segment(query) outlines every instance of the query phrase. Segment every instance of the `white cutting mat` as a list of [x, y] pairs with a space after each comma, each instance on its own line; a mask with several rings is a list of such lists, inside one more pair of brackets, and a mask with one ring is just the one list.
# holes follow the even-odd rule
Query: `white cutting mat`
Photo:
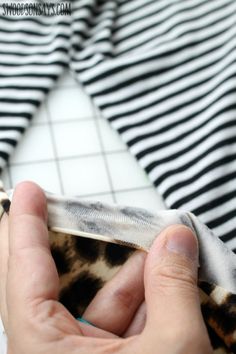
[[82, 88], [74, 79], [68, 70], [59, 80], [55, 88], [51, 91], [35, 116], [31, 125], [18, 145], [10, 160], [8, 168], [3, 172], [3, 179], [5, 183], [5, 188], [12, 188], [19, 182], [25, 180], [33, 180], [46, 190], [60, 194], [75, 195], [85, 198], [103, 201], [110, 203], [116, 203], [143, 207], [151, 209], [163, 209], [164, 205], [160, 197], [135, 159], [128, 151], [126, 147], [116, 132], [112, 130], [107, 121], [99, 116], [90, 99], [84, 92]]

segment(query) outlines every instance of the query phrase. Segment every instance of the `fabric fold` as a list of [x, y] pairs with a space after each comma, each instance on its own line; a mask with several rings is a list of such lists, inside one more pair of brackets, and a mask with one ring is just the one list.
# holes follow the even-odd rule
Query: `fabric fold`
[[[47, 200], [48, 212], [48, 224], [52, 253], [53, 257], [61, 251], [60, 265], [55, 258], [59, 273], [63, 254], [70, 254], [70, 266], [67, 270], [66, 286], [63, 285], [63, 275], [61, 276], [62, 284], [60, 298], [61, 302], [70, 306], [71, 296], [76, 302], [77, 300], [73, 293], [73, 287], [68, 287], [68, 283], [73, 277], [73, 272], [77, 269], [77, 278], [82, 272], [83, 282], [88, 281], [81, 270], [87, 261], [83, 254], [80, 263], [77, 262], [82, 254], [75, 251], [79, 244], [84, 245], [77, 240], [86, 239], [85, 247], [87, 251], [94, 246], [94, 242], [100, 242], [104, 244], [113, 244], [143, 250], [148, 252], [155, 238], [167, 227], [174, 224], [182, 224], [190, 227], [198, 239], [199, 247], [199, 286], [202, 312], [210, 335], [213, 347], [218, 350], [214, 353], [236, 353], [236, 255], [206, 226], [192, 213], [177, 210], [161, 211], [154, 212], [145, 209], [127, 206], [105, 204], [98, 201], [86, 201], [76, 197], [63, 196], [45, 192]], [[1, 212], [8, 211], [13, 190], [6, 192], [2, 191], [0, 196]], [[93, 267], [93, 262], [89, 263], [88, 269], [97, 275], [106, 262], [103, 248], [99, 248], [100, 252], [97, 256], [100, 260], [99, 266]], [[103, 278], [99, 275], [101, 281], [97, 286], [96, 292], [111, 276]], [[78, 317], [77, 310], [72, 309], [72, 314]], [[70, 238], [78, 239], [71, 242]], [[81, 305], [77, 303], [75, 308]], [[120, 264], [125, 261], [123, 258]]]

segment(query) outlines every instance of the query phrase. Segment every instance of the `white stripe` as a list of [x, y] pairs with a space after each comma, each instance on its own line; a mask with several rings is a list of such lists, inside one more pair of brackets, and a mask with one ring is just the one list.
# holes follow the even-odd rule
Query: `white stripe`
[[[55, 16], [50, 17], [50, 21], [44, 24], [44, 25], [34, 21], [31, 21], [28, 16], [28, 18], [25, 22], [23, 18], [19, 19], [21, 20], [15, 21], [10, 21], [6, 18], [8, 17], [1, 16], [1, 26], [6, 30], [12, 31], [12, 33], [17, 32], [22, 30], [31, 32], [31, 31], [44, 35], [54, 36], [55, 33], [60, 30], [61, 33], [65, 33], [69, 34], [70, 33], [70, 29], [67, 23], [65, 26], [60, 20], [60, 27], [54, 26], [58, 24], [58, 20], [62, 18], [60, 17], [58, 18]], [[19, 33], [21, 34], [25, 36], [26, 37], [31, 36], [33, 35], [29, 34]], [[44, 16], [40, 18], [47, 18], [47, 16]], [[37, 36], [38, 39], [43, 37], [41, 37]], [[54, 28], [54, 31], [52, 31], [52, 28]], [[65, 18], [66, 20], [66, 15]], [[4, 33], [3, 31], [2, 34]], [[6, 37], [6, 32], [5, 35]]]
[[13, 139], [18, 141], [21, 138], [22, 134], [18, 131], [11, 130], [1, 131], [0, 129], [0, 139], [5, 138]]
[[[21, 65], [32, 65], [41, 69], [43, 69], [44, 68], [43, 63], [49, 64], [50, 66], [50, 62], [55, 61], [62, 61], [66, 62], [68, 59], [68, 55], [64, 53], [48, 53], [47, 55], [43, 54], [37, 54], [28, 56], [10, 55], [6, 53], [6, 54], [2, 55], [1, 53], [0, 58], [0, 67], [4, 67], [5, 69], [3, 70], [8, 70], [7, 64], [16, 64], [20, 66]], [[40, 65], [37, 65], [33, 63], [36, 62], [40, 63]], [[14, 67], [10, 67], [14, 69], [16, 69]]]
[[[30, 46], [28, 45], [13, 43], [9, 46], [9, 43], [0, 43], [0, 47], [2, 52], [8, 53], [12, 53], [17, 52], [24, 54], [31, 54], [31, 55], [35, 54], [35, 45]], [[45, 55], [47, 56], [50, 51], [54, 51], [59, 47], [65, 47], [66, 49], [65, 41], [67, 40], [60, 38], [55, 38], [54, 40], [47, 45], [43, 44], [42, 46], [39, 42], [37, 45], [37, 53], [41, 52]], [[20, 58], [20, 56], [17, 57]], [[1, 53], [0, 56], [2, 55]]]
[[[210, 148], [222, 140], [223, 137], [222, 132], [217, 132], [207, 140], [206, 140], [201, 144], [197, 146], [193, 149], [182, 155], [168, 162], [163, 163], [158, 166], [160, 173], [169, 170], [173, 171], [173, 175], [176, 175], [174, 170], [179, 168], [192, 161], [200, 155], [209, 148]], [[225, 137], [232, 138], [236, 135], [236, 127], [230, 127], [224, 130]], [[184, 171], [186, 175], [189, 170], [194, 174], [201, 170], [202, 166], [198, 169], [198, 163]], [[175, 151], [172, 145], [169, 149], [166, 149], [166, 156], [171, 156]], [[207, 161], [210, 155], [217, 153], [213, 151], [203, 158], [202, 157], [202, 161], [206, 160]], [[145, 159], [140, 159], [142, 166], [147, 166]], [[149, 163], [158, 160], [157, 156], [154, 158], [149, 160]], [[221, 152], [223, 149], [221, 146]], [[153, 174], [153, 171], [150, 173]], [[176, 178], [175, 181], [176, 184]]]
[[14, 149], [15, 148], [11, 145], [7, 143], [3, 142], [0, 141], [0, 151], [8, 153], [10, 155]]
[[[161, 11], [165, 8], [167, 4], [166, 0], [162, 1], [159, 0], [152, 3], [146, 6], [136, 10], [135, 12], [126, 14], [127, 13], [122, 11], [126, 4], [124, 4], [124, 5], [119, 12], [123, 13], [123, 17], [118, 18], [117, 23], [117, 27], [120, 32], [119, 26], [120, 27], [126, 25], [127, 25], [128, 28], [130, 22], [133, 21], [138, 20], [144, 16], [151, 15], [154, 13], [161, 13]], [[170, 7], [171, 5], [170, 0], [168, 3]], [[207, 0], [202, 0], [203, 2]], [[199, 2], [199, 0], [195, 1]]]
[[29, 122], [27, 118], [20, 118], [12, 116], [13, 117], [9, 116], [10, 117], [1, 117], [0, 120], [0, 129], [1, 127], [10, 126], [18, 126], [27, 127], [29, 124]]
[[[128, 12], [133, 10], [134, 11], [139, 7], [143, 5], [145, 5], [152, 1], [153, 0], [138, 0], [134, 1], [125, 1], [119, 9], [119, 13], [120, 13], [124, 15]], [[166, 4], [166, 0], [158, 0], [158, 2]], [[169, 3], [177, 1], [175, 0], [168, 0]]]
[[3, 73], [5, 74], [3, 75], [19, 75], [30, 74], [33, 76], [34, 74], [47, 75], [51, 75], [55, 72], [57, 68], [61, 68], [59, 64], [54, 64], [52, 65], [39, 66], [37, 65], [31, 65], [16, 67], [9, 67], [1, 66], [0, 64], [0, 72]]
[[[0, 88], [1, 90], [1, 86], [4, 90], [6, 86], [10, 85], [15, 86], [22, 87], [28, 86], [39, 87], [46, 87], [44, 88], [50, 87], [54, 84], [54, 80], [50, 78], [41, 77], [37, 77], [37, 81], [34, 77], [8, 77], [4, 78], [0, 78]], [[62, 72], [62, 68], [57, 68], [56, 72], [55, 69], [56, 68], [52, 68], [52, 72], [53, 74], [60, 73]]]
[[[153, 144], [150, 144], [150, 146], [154, 146], [154, 141], [156, 141], [156, 144], [160, 144], [164, 142], [169, 142], [169, 145], [174, 153], [187, 147], [199, 139], [204, 135], [212, 128], [216, 127], [223, 123], [222, 118], [226, 116], [225, 112], [217, 115], [221, 117], [221, 123], [219, 118], [215, 118], [210, 121], [202, 127], [179, 141], [173, 142], [173, 139], [177, 138], [186, 132], [186, 133], [190, 130], [198, 127], [202, 123], [203, 123], [209, 118], [218, 113], [221, 109], [226, 108], [231, 104], [235, 103], [236, 94], [232, 94], [222, 98], [217, 102], [213, 105], [207, 106], [205, 110], [200, 114], [193, 119], [189, 121], [184, 124], [180, 124], [164, 133], [160, 134], [156, 140], [151, 139]], [[152, 152], [142, 158], [142, 161], [146, 166], [155, 159], [159, 160], [166, 157], [166, 151], [168, 148], [168, 146], [153, 152]], [[142, 142], [138, 142], [131, 147], [133, 155], [143, 150], [142, 146]], [[182, 109], [178, 115], [173, 115], [174, 119], [179, 119], [179, 117], [187, 117], [190, 112], [186, 109]], [[236, 111], [235, 109], [227, 112], [227, 117], [229, 117], [229, 121], [233, 121], [235, 117]], [[148, 126], [150, 127], [149, 131], [154, 131], [159, 128], [157, 124], [152, 123]], [[127, 135], [123, 134], [123, 138], [125, 142], [128, 142]], [[199, 103], [200, 108], [205, 106]], [[138, 134], [133, 134], [133, 137], [138, 136]], [[145, 131], [142, 133], [146, 133], [146, 129], [142, 129]], [[188, 106], [189, 110], [191, 109], [191, 106]], [[193, 107], [193, 111], [197, 107]], [[191, 150], [191, 154], [194, 152]], [[135, 146], [138, 145], [138, 148]], [[193, 157], [196, 155], [192, 155]]]
[[[171, 7], [169, 7], [161, 13], [155, 13], [142, 21], [142, 18], [137, 22], [119, 31], [114, 39], [115, 41], [124, 38], [124, 39], [118, 46], [120, 52], [127, 50], [135, 45], [149, 42], [149, 46], [152, 46], [152, 41], [147, 40], [150, 38], [161, 37], [161, 41], [173, 40], [183, 33], [190, 30], [203, 27], [208, 24], [212, 23], [213, 21], [221, 18], [225, 15], [232, 14], [235, 7], [232, 3], [232, 8], [224, 10], [220, 9], [219, 13], [215, 12], [213, 17], [211, 13], [206, 16], [203, 15], [210, 10], [217, 10], [222, 5], [218, 2], [206, 3], [193, 11], [192, 6], [193, 8], [192, 2], [190, 3], [182, 1], [176, 3]], [[124, 37], [139, 31], [141, 28], [143, 32], [137, 36], [134, 36], [126, 40]], [[160, 21], [162, 24], [148, 30], [144, 29], [150, 25], [153, 25]], [[186, 24], [180, 23], [186, 18], [193, 21]], [[194, 18], [199, 16], [203, 16], [198, 21]], [[170, 31], [168, 30], [174, 26], [174, 28]], [[183, 15], [182, 10], [186, 10]], [[138, 50], [142, 48], [141, 44]]]
[[[200, 144], [201, 151], [206, 151], [201, 149], [205, 146], [206, 138], [208, 141], [217, 134], [222, 135], [223, 131], [227, 137], [227, 129], [234, 129], [235, 124], [230, 127], [221, 127], [223, 123], [233, 122], [235, 121], [236, 109], [228, 111], [227, 114], [223, 113], [217, 113], [220, 108], [227, 108], [229, 97], [226, 96], [225, 99], [221, 99], [221, 101], [213, 106], [211, 106], [211, 114], [206, 114], [209, 112], [204, 112], [193, 120], [189, 120], [184, 124], [179, 125], [151, 139], [152, 143], [149, 147], [155, 151], [146, 153], [141, 159], [146, 166], [156, 159], [158, 161], [166, 157], [181, 151], [186, 148], [187, 149], [190, 145], [197, 144], [200, 139], [205, 138]], [[133, 154], [141, 153], [146, 147], [142, 142], [135, 143], [131, 148]], [[205, 119], [204, 121], [214, 115], [216, 111], [217, 116], [207, 122], [201, 128], [197, 128], [202, 122], [201, 116], [204, 115]], [[190, 153], [194, 159], [195, 156], [194, 151], [195, 150], [192, 146]], [[155, 148], [155, 146], [164, 143], [169, 143], [163, 147]], [[181, 137], [184, 133], [188, 134], [184, 137]], [[212, 132], [218, 128], [218, 132]], [[210, 137], [206, 136], [211, 133]], [[124, 141], [128, 141], [123, 137]], [[176, 142], [175, 138], [179, 138]], [[195, 131], [190, 131], [195, 128]], [[138, 150], [136, 147], [138, 144]], [[220, 105], [222, 102], [222, 107]], [[145, 145], [145, 140], [143, 140]], [[214, 142], [215, 138], [213, 138]]]
[[[78, 7], [79, 8], [83, 8], [85, 6], [92, 6], [94, 4], [94, 0], [78, 0], [80, 1], [75, 1], [73, 4], [73, 10], [74, 10]], [[72, 12], [74, 13], [74, 11]]]
[[[206, 224], [210, 222], [213, 218], [216, 219], [221, 217], [225, 215], [225, 214], [235, 210], [235, 198], [234, 198], [218, 206], [219, 207], [212, 208], [209, 210], [201, 214], [200, 218], [202, 222]], [[227, 229], [227, 224], [232, 226], [233, 219], [229, 219], [231, 220], [222, 224], [218, 227], [214, 227], [214, 233], [217, 232], [215, 233], [219, 234], [219, 227], [223, 226], [224, 224], [226, 227], [225, 227], [221, 230], [221, 234], [226, 233], [231, 230], [229, 229], [228, 231]], [[234, 226], [235, 228], [235, 224], [234, 222]]]
[[[96, 19], [95, 23], [97, 24], [89, 30], [90, 40], [92, 39], [92, 35], [96, 36], [99, 31], [100, 30], [104, 29], [104, 27], [108, 24], [113, 24], [113, 20], [109, 18], [114, 16], [114, 9], [107, 9], [106, 11], [101, 13]], [[88, 29], [87, 24], [86, 22], [80, 22], [80, 18], [88, 18], [89, 20], [89, 16], [81, 16], [81, 10], [77, 10], [78, 14], [77, 21], [74, 21], [72, 24], [73, 31], [83, 32], [87, 33]], [[78, 38], [83, 38], [81, 37], [76, 34], [77, 39]], [[85, 42], [87, 43], [87, 39]]]
[[30, 113], [34, 112], [36, 109], [36, 107], [32, 104], [22, 103], [18, 103], [13, 105], [12, 103], [6, 103], [0, 102], [0, 111], [12, 113], [14, 112], [15, 113], [27, 112]]
[[0, 90], [0, 101], [2, 97], [3, 98], [7, 98], [22, 99], [27, 99], [42, 100], [45, 94], [41, 91], [37, 90], [29, 90], [11, 89], [7, 89], [3, 90]]
[[[107, 41], [106, 42], [102, 41], [104, 42], [95, 43], [91, 46], [90, 46], [83, 50], [84, 51], [80, 53], [79, 52], [77, 57], [80, 59], [84, 59], [87, 60], [86, 57], [96, 53], [99, 52], [104, 52], [108, 51], [110, 52], [112, 48], [112, 44], [111, 43]], [[81, 64], [79, 63], [78, 63], [79, 65]]]
[[[158, 74], [158, 81], [155, 76], [142, 81], [147, 81], [147, 85], [141, 85], [139, 80], [135, 83], [123, 88], [115, 90], [119, 100], [121, 94], [125, 95], [125, 90], [129, 92], [128, 95], [133, 95], [136, 93], [142, 92], [146, 87], [155, 89], [156, 86], [167, 85], [171, 80], [182, 79], [180, 78], [188, 74], [190, 76], [182, 80], [190, 80], [193, 74], [193, 61], [183, 65], [183, 62], [193, 55], [188, 51], [183, 51], [177, 58], [179, 65], [172, 69], [171, 64], [176, 65], [174, 55], [168, 59], [168, 65], [170, 65], [170, 70], [163, 74]], [[166, 66], [166, 58], [157, 60], [154, 60], [134, 65], [124, 71], [118, 72], [117, 74], [113, 74], [101, 80], [89, 85], [86, 85], [90, 94], [95, 94], [100, 91], [114, 86], [114, 82], [117, 84], [124, 84], [128, 80], [136, 77], [139, 78], [140, 74], [148, 74], [155, 69], [161, 71], [161, 68]], [[202, 52], [194, 59], [194, 69], [199, 70], [203, 67], [219, 60], [225, 62], [229, 60], [228, 58], [224, 59], [224, 55], [234, 48], [234, 41], [228, 39], [231, 37], [233, 32], [236, 36], [236, 28], [234, 28], [227, 33], [227, 38], [222, 38], [226, 36], [226, 34], [222, 35], [219, 43], [219, 48], [208, 55], [204, 55], [204, 52], [210, 49], [211, 44], [217, 45], [215, 41], [210, 42], [199, 45], [197, 53]], [[105, 114], [112, 116], [122, 111], [121, 105], [104, 109]], [[96, 98], [98, 104], [102, 102], [106, 103], [106, 95], [99, 97], [101, 98]], [[175, 92], [177, 83], [169, 84], [169, 89], [172, 90], [172, 85], [174, 85], [173, 89]], [[165, 87], [160, 90], [160, 97], [162, 97], [162, 89], [165, 93], [166, 88]], [[223, 66], [219, 63], [216, 63], [213, 68]], [[124, 114], [124, 117], [126, 117], [132, 116], [132, 114]], [[233, 53], [230, 58], [234, 57], [236, 53]], [[122, 121], [126, 122], [123, 117]], [[108, 95], [108, 103], [110, 103]]]
[[[70, 67], [76, 72], [78, 70], [84, 70], [92, 66], [94, 66], [98, 64], [103, 58], [103, 55], [99, 53], [95, 54], [89, 59], [84, 60], [86, 61], [78, 61], [80, 60], [80, 56], [79, 53], [74, 53], [73, 57], [73, 61], [70, 63]], [[87, 87], [84, 88], [87, 90]]]
[[[181, 209], [182, 208], [186, 210], [193, 210], [209, 202], [209, 203], [216, 198], [224, 196], [227, 193], [235, 191], [236, 182], [236, 178], [215, 188], [205, 192], [197, 197], [196, 197], [190, 201], [181, 205]], [[192, 186], [196, 191], [198, 185], [199, 189], [200, 188], [204, 186], [199, 184], [197, 180], [195, 184], [195, 181], [191, 187], [191, 193], [193, 190]], [[178, 199], [174, 200], [170, 197], [166, 198], [166, 203], [167, 201], [168, 205], [173, 205], [174, 202], [179, 200]], [[188, 192], [184, 195], [188, 195], [190, 191], [188, 189]], [[179, 194], [179, 198], [183, 197], [183, 195]], [[209, 181], [205, 182], [208, 183]]]
[[[197, 92], [200, 88], [202, 93], [209, 90], [232, 72], [235, 70], [236, 64], [232, 64], [236, 57], [233, 51], [228, 55], [224, 57], [224, 53], [227, 51], [231, 51], [234, 46], [233, 40], [217, 53], [214, 53], [208, 57], [208, 65], [220, 58], [223, 58], [206, 69], [203, 69], [196, 73], [191, 74], [192, 68], [192, 63], [185, 65], [185, 73], [189, 73], [190, 75], [182, 78], [181, 74], [183, 74], [182, 69], [172, 70], [165, 75], [158, 76], [158, 83], [155, 77], [148, 80], [148, 88], [153, 90], [152, 92], [136, 99], [131, 98], [128, 102], [125, 102], [120, 105], [115, 106], [116, 100], [127, 99], [127, 91], [131, 94], [142, 93], [143, 87], [139, 84], [132, 85], [132, 87], [125, 88], [96, 98], [96, 104], [101, 105], [108, 103], [114, 103], [114, 107], [103, 110], [109, 115], [123, 114], [122, 121], [127, 117], [132, 117], [132, 113], [127, 114], [129, 111], [141, 108], [147, 104], [153, 103], [157, 100], [164, 99], [165, 97], [168, 107], [169, 101], [173, 99], [168, 97], [172, 94], [176, 94], [179, 97], [184, 94], [186, 98], [186, 92], [178, 95], [178, 92], [184, 89], [186, 90], [190, 85], [197, 85], [199, 82], [204, 81], [208, 78], [210, 79], [208, 83], [204, 83], [199, 86], [188, 91], [187, 97], [196, 97]], [[194, 68], [196, 70], [203, 67], [203, 63], [198, 62]], [[179, 80], [168, 85], [168, 82], [177, 78], [179, 77]], [[225, 67], [231, 62], [231, 67], [225, 69]]]
[[[186, 34], [189, 36], [189, 32], [191, 29], [202, 28], [206, 25], [209, 25], [216, 20], [222, 18], [227, 15], [234, 14], [236, 4], [232, 3], [230, 8], [228, 8], [224, 11], [221, 9], [218, 14], [214, 14], [214, 18], [211, 13], [199, 20], [192, 19], [192, 23], [181, 24], [186, 15], [178, 14], [173, 15], [169, 20], [164, 20], [162, 25], [138, 35], [138, 38], [134, 37], [123, 41], [118, 47], [119, 52], [129, 50], [129, 48], [135, 46], [140, 43], [137, 51], [148, 50], [162, 43], [165, 43]], [[204, 28], [203, 31], [198, 31], [197, 36], [198, 38], [200, 33], [207, 35], [209, 30], [210, 31], [218, 28], [220, 25], [219, 23], [211, 25], [212, 26], [207, 29]], [[191, 18], [191, 15], [193, 12], [190, 7], [187, 19]], [[207, 12], [204, 8], [203, 11], [199, 11], [199, 15], [201, 15], [201, 12]], [[191, 34], [192, 39], [195, 38], [196, 34]], [[150, 40], [148, 39], [154, 37], [154, 34], [156, 39]], [[226, 25], [225, 19], [222, 24]], [[215, 8], [219, 8], [219, 2], [218, 4]], [[209, 8], [209, 3], [205, 6]], [[217, 4], [217, 2], [212, 2], [213, 4]], [[169, 32], [168, 29], [170, 28], [172, 28]], [[175, 28], [171, 27], [175, 25]], [[195, 17], [195, 10], [194, 11], [194, 15]]]
[[[227, 212], [228, 213], [235, 210], [235, 199], [232, 199], [226, 203], [223, 204], [201, 215], [200, 219], [205, 223], [211, 222], [212, 218], [218, 218], [222, 216]], [[236, 218], [232, 219], [231, 219], [216, 227], [214, 227], [214, 233], [219, 234], [217, 235], [222, 235], [231, 231], [232, 231], [233, 227], [235, 228], [235, 224]]]
[[[138, 54], [128, 55], [130, 56], [124, 55], [115, 59], [117, 60], [104, 61], [97, 67], [93, 67], [80, 75], [81, 80], [85, 82], [95, 77], [99, 74], [102, 74], [117, 67], [128, 64], [135, 64], [137, 65], [124, 70], [125, 75], [121, 78], [121, 73], [109, 74], [112, 76], [102, 80], [102, 87], [96, 86], [96, 83], [87, 86], [92, 94], [98, 91], [105, 87], [109, 87], [109, 79], [111, 84], [115, 82], [118, 84], [131, 77], [136, 77], [142, 67], [142, 72], [149, 72], [149, 68], [154, 65], [158, 67], [166, 66], [166, 58], [152, 60], [147, 63], [141, 64], [141, 68], [138, 68], [138, 61], [148, 59], [152, 54], [157, 56], [163, 54], [167, 51], [181, 48], [188, 43], [192, 41], [192, 37], [190, 34], [182, 38], [177, 38], [176, 40], [169, 43], [163, 43], [159, 48], [155, 48], [151, 51], [143, 51]], [[236, 30], [234, 26], [226, 32], [211, 40], [204, 41], [204, 37], [207, 37], [212, 34], [215, 34], [215, 29], [213, 32], [210, 28], [206, 33], [205, 29], [199, 37], [203, 42], [196, 47], [197, 52], [195, 52], [196, 60], [202, 60], [201, 55], [215, 47], [215, 46], [222, 45], [228, 42], [229, 38], [236, 34]], [[179, 64], [193, 55], [192, 51], [184, 50], [182, 53], [178, 52], [178, 53], [168, 57], [168, 65], [170, 66]], [[232, 16], [227, 22], [227, 27], [234, 25], [236, 19]], [[226, 25], [224, 22], [217, 26], [217, 33], [225, 29]]]
[[[218, 176], [222, 176], [222, 172], [224, 171], [224, 174], [227, 175], [231, 173], [236, 171], [236, 160], [235, 163], [231, 161], [231, 162], [223, 166], [224, 167], [221, 166], [215, 169], [210, 171], [194, 181], [191, 185], [192, 186], [187, 185], [182, 187], [178, 187], [178, 190], [173, 191], [165, 200], [167, 201], [168, 205], [172, 205], [177, 201], [183, 197], [184, 197], [196, 192], [205, 185], [212, 181], [216, 180]], [[195, 198], [196, 207], [200, 206], [197, 201], [197, 198]], [[190, 206], [188, 209], [191, 210]]]
[[[236, 68], [236, 64], [217, 75], [207, 84], [203, 85], [203, 88], [197, 87], [181, 94], [176, 93], [176, 96], [170, 98], [166, 97], [166, 100], [162, 103], [151, 106], [136, 114], [140, 119], [143, 115], [143, 121], [149, 116], [155, 116], [159, 118], [157, 120], [137, 127], [132, 128], [123, 133], [124, 138], [127, 142], [137, 136], [149, 133], [163, 128], [169, 124], [176, 123], [176, 119], [183, 118], [205, 108], [209, 105], [213, 103], [216, 98], [221, 96], [225, 92], [230, 89], [233, 89], [235, 85], [235, 79], [229, 79], [221, 85], [219, 85], [226, 78], [220, 76], [232, 77], [232, 73]], [[203, 111], [201, 116], [195, 118], [196, 123], [195, 124], [198, 125], [206, 120], [207, 116]], [[184, 103], [187, 100], [185, 107], [177, 110], [177, 112], [167, 114], [170, 109]], [[142, 144], [142, 148], [146, 148], [152, 145], [153, 141], [153, 138], [147, 138]], [[194, 126], [194, 122], [181, 123], [181, 130], [185, 125], [186, 130], [193, 128]], [[231, 103], [235, 102], [235, 93], [228, 94], [229, 98], [226, 97], [226, 102]], [[205, 93], [205, 96], [194, 103], [187, 103], [192, 100]], [[116, 120], [112, 125], [117, 128]], [[137, 152], [139, 151], [138, 143], [136, 146]], [[214, 91], [213, 88], [218, 85]], [[156, 93], [157, 99], [158, 97], [158, 93]], [[224, 102], [224, 98], [220, 99]], [[162, 114], [166, 114], [163, 118]], [[205, 92], [206, 86], [208, 86], [206, 91]], [[217, 105], [217, 102], [213, 104]], [[176, 126], [174, 129], [178, 129]]]
[[[177, 173], [175, 170], [176, 166], [173, 164], [167, 168], [168, 166], [159, 165], [155, 167], [149, 172], [149, 177], [153, 183], [160, 175], [166, 172], [171, 171], [172, 175], [167, 178], [158, 186], [158, 190], [162, 193], [173, 185], [175, 185], [177, 181], [185, 181], [187, 180], [213, 163], [219, 160], [233, 152], [236, 147], [236, 143], [234, 148], [232, 145], [229, 147], [227, 146], [217, 150], [210, 153], [203, 159], [202, 159], [186, 170]], [[145, 167], [141, 160], [139, 160], [140, 165], [144, 168]], [[185, 154], [182, 158], [183, 165], [185, 161]]]

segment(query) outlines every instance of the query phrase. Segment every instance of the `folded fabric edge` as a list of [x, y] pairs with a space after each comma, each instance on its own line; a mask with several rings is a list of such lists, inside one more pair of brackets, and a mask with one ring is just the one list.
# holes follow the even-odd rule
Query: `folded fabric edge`
[[[78, 197], [64, 196], [45, 191], [48, 208], [48, 227], [52, 230], [59, 232], [81, 236], [124, 245], [131, 247], [148, 251], [154, 240], [163, 229], [174, 224], [182, 224], [190, 227], [198, 239], [199, 245], [199, 280], [214, 284], [226, 289], [232, 293], [236, 293], [236, 256], [207, 226], [200, 222], [194, 214], [180, 210], [166, 210], [154, 212], [146, 209], [121, 205], [103, 203], [93, 200], [83, 200]], [[11, 200], [14, 189], [7, 190], [7, 194], [10, 200]]]

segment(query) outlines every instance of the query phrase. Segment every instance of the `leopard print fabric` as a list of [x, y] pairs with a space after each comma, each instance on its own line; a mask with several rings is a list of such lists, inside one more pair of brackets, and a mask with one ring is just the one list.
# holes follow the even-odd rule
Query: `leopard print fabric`
[[[56, 264], [60, 279], [60, 288], [59, 301], [76, 317], [81, 316], [86, 308], [97, 292], [119, 269], [133, 252], [134, 248], [142, 248], [140, 244], [112, 238], [106, 238], [106, 242], [95, 238], [99, 237], [96, 210], [109, 212], [109, 208], [115, 212], [116, 220], [108, 218], [111, 225], [119, 219], [119, 213], [123, 210], [134, 221], [132, 212], [143, 216], [142, 223], [150, 217], [146, 210], [123, 207], [119, 209], [94, 202], [90, 203], [73, 200], [63, 199], [48, 194], [49, 230], [49, 237], [52, 255]], [[207, 248], [201, 245], [202, 241], [198, 234], [206, 231], [205, 226], [198, 224], [194, 218], [189, 220], [187, 214], [180, 214], [181, 218], [179, 222], [192, 227], [200, 240], [200, 265], [210, 269], [199, 269], [199, 285], [202, 313], [205, 321], [215, 354], [236, 353], [236, 283], [235, 279], [236, 269], [235, 255], [224, 248], [223, 244], [212, 238], [211, 243], [214, 255], [220, 246], [221, 256], [232, 260], [224, 270], [227, 274], [220, 274], [213, 276], [210, 271], [211, 263], [204, 259], [204, 253]], [[89, 205], [93, 210], [94, 223], [87, 225], [83, 230], [80, 224], [72, 233], [65, 220], [58, 224], [56, 216], [60, 217], [60, 213], [64, 210], [68, 222], [69, 214], [75, 216], [82, 204], [89, 214]], [[10, 201], [7, 194], [2, 190], [0, 196], [1, 213], [9, 211]], [[228, 278], [227, 286], [222, 287], [222, 276]], [[84, 236], [86, 231], [88, 237], [78, 237], [79, 232]], [[171, 214], [170, 222], [177, 222]], [[63, 232], [59, 231], [62, 225], [66, 226]], [[73, 223], [70, 219], [69, 226], [73, 228]], [[211, 279], [216, 279], [218, 283], [213, 283]], [[133, 246], [132, 247], [124, 246], [125, 243]], [[158, 225], [163, 229], [165, 224]], [[61, 211], [59, 205], [64, 205]], [[165, 220], [168, 215], [164, 212]], [[135, 230], [134, 224], [130, 226]], [[87, 215], [83, 214], [85, 220]], [[104, 226], [101, 235], [104, 233]], [[104, 222], [104, 219], [99, 222]]]

